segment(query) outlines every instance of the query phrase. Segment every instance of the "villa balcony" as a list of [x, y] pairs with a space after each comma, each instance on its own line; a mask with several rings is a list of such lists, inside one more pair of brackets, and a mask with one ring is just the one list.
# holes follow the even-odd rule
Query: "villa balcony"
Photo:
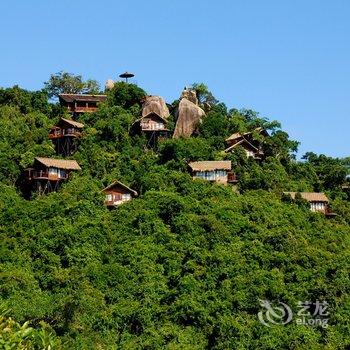
[[41, 170], [36, 170], [29, 169], [27, 172], [26, 176], [29, 181], [34, 180], [43, 180], [56, 181], [65, 180], [68, 178], [68, 174], [54, 174], [47, 172], [49, 171]]
[[168, 130], [164, 125], [158, 126], [160, 125], [149, 124], [143, 123], [145, 124], [141, 124], [141, 130], [144, 131], [168, 131]]
[[97, 106], [91, 107], [78, 107], [78, 106], [74, 108], [69, 109], [73, 112], [78, 113], [88, 113], [95, 112], [98, 108]]
[[82, 133], [82, 132], [75, 129], [53, 129], [49, 134], [49, 139], [56, 139], [66, 137], [72, 137], [77, 138], [81, 137]]

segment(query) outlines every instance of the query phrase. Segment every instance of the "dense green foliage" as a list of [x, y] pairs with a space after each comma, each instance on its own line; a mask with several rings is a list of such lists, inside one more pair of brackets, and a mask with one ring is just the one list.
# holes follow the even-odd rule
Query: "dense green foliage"
[[35, 329], [29, 326], [29, 322], [28, 321], [21, 325], [10, 317], [7, 317], [6, 313], [4, 310], [0, 316], [0, 347], [5, 350], [20, 349], [33, 350], [37, 349], [44, 350], [48, 350], [61, 348], [60, 340], [54, 334], [46, 324], [42, 322], [39, 329]]
[[140, 105], [141, 101], [146, 95], [145, 91], [136, 85], [134, 84], [130, 84], [121, 81], [115, 83], [113, 88], [109, 91], [108, 100], [108, 104], [112, 106], [116, 105], [124, 108], [128, 108], [135, 107], [131, 109], [135, 114], [138, 111], [134, 109]]
[[97, 81], [90, 79], [84, 81], [81, 75], [76, 75], [61, 71], [55, 74], [51, 75], [50, 79], [45, 83], [45, 90], [50, 98], [56, 97], [60, 94], [68, 93], [75, 94], [79, 93], [92, 94], [96, 94], [100, 92], [100, 87]]
[[[277, 122], [270, 122], [251, 110], [227, 110], [225, 104], [215, 103], [200, 126], [199, 135], [189, 139], [166, 139], [154, 150], [149, 150], [143, 137], [130, 135], [129, 130], [133, 122], [140, 117], [140, 100], [146, 95], [143, 90], [132, 84], [118, 83], [109, 93], [107, 101], [96, 113], [85, 114], [78, 120], [87, 125], [78, 151], [74, 156], [84, 170], [75, 174], [58, 192], [28, 200], [24, 199], [19, 187], [22, 171], [32, 163], [35, 156], [54, 156], [54, 149], [47, 137], [48, 130], [58, 117], [51, 111], [58, 107], [48, 104], [41, 92], [26, 92], [17, 88], [0, 90], [0, 275], [1, 305], [15, 321], [4, 319], [12, 324], [7, 334], [0, 333], [0, 341], [14, 348], [44, 348], [49, 345], [55, 349], [344, 349], [350, 346], [350, 293], [349, 289], [350, 245], [350, 196], [342, 188], [349, 165], [348, 160], [334, 159], [309, 153], [301, 163], [294, 158], [297, 142], [290, 140]], [[329, 328], [291, 324], [266, 327], [260, 323], [257, 316], [260, 309], [259, 299], [285, 302], [294, 309], [298, 301], [327, 300], [330, 305]], [[240, 179], [237, 192], [231, 187], [192, 180], [187, 171], [187, 161], [231, 159]], [[267, 156], [261, 163], [248, 158], [240, 148], [233, 154], [224, 154], [225, 140], [232, 132], [252, 130], [261, 125], [272, 133], [263, 145]], [[284, 190], [304, 191], [321, 190], [328, 194], [337, 217], [329, 219], [309, 211], [302, 201], [294, 203], [280, 198]], [[111, 211], [104, 207], [101, 189], [115, 179], [119, 179], [138, 191], [138, 198]], [[34, 330], [22, 335], [21, 326], [26, 320]]]

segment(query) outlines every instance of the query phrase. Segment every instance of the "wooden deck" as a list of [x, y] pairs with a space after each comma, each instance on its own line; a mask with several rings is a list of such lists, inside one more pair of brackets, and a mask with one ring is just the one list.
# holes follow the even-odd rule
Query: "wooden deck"
[[60, 176], [52, 174], [48, 173], [50, 172], [44, 171], [30, 170], [29, 172], [28, 170], [27, 179], [30, 180], [43, 180], [56, 181], [65, 180], [68, 178], [68, 174], [65, 174], [65, 176]]
[[83, 133], [77, 130], [61, 129], [63, 130], [56, 130], [49, 133], [49, 139], [56, 139], [66, 137], [72, 137], [77, 138], [81, 137], [82, 134]]
[[73, 108], [68, 108], [71, 112], [78, 113], [89, 113], [94, 112], [99, 108], [97, 107], [77, 107]]

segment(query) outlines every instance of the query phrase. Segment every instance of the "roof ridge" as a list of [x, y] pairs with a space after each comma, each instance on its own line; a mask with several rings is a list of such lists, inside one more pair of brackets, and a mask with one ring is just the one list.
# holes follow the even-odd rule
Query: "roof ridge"
[[113, 186], [117, 184], [118, 184], [122, 187], [123, 187], [131, 192], [133, 192], [135, 195], [136, 196], [138, 195], [137, 191], [136, 191], [132, 189], [131, 188], [120, 181], [118, 180], [114, 180], [113, 182], [102, 190], [103, 191], [107, 190]]
[[84, 126], [84, 124], [79, 122], [72, 119], [69, 119], [62, 117], [60, 119], [66, 122], [71, 123], [71, 124], [76, 126], [79, 127], [78, 125], [80, 125], [81, 128], [85, 127]]
[[63, 169], [76, 170], [81, 170], [80, 166], [76, 160], [64, 159], [53, 158], [47, 157], [35, 157], [35, 160], [47, 167], [55, 167]]

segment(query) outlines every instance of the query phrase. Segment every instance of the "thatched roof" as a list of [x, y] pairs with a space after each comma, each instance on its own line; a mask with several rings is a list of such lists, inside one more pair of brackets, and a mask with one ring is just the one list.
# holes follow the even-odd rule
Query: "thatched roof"
[[242, 134], [237, 132], [238, 133], [234, 133], [228, 137], [225, 141], [231, 141], [239, 139], [243, 137], [243, 135]]
[[152, 112], [148, 113], [149, 114], [143, 116], [143, 117], [139, 119], [140, 121], [146, 118], [156, 117], [154, 118], [159, 119], [165, 123], [167, 123], [167, 120], [165, 118], [154, 112]]
[[199, 161], [195, 162], [191, 162], [188, 164], [192, 171], [206, 171], [223, 170], [227, 170], [227, 171], [231, 170], [231, 161]]
[[61, 117], [60, 122], [62, 122], [66, 123], [76, 128], [83, 128], [84, 126], [84, 124], [68, 119], [62, 118]]
[[[300, 192], [301, 197], [309, 202], [329, 202], [329, 200], [325, 194], [323, 193], [305, 192]], [[296, 195], [299, 192], [284, 192], [284, 194], [289, 195], [293, 198], [291, 199], [295, 199]]]
[[260, 134], [264, 136], [268, 136], [269, 135], [267, 131], [263, 128], [262, 127], [258, 127], [253, 131], [249, 132], [241, 133], [238, 132], [231, 135], [225, 140], [226, 142], [230, 141], [234, 141], [247, 136], [250, 136], [254, 131]]
[[47, 167], [53, 167], [61, 169], [70, 170], [81, 170], [81, 168], [78, 163], [74, 160], [70, 160], [58, 159], [39, 157], [36, 157], [35, 160], [36, 161], [42, 164]]
[[134, 127], [139, 126], [142, 121], [146, 118], [151, 118], [153, 117], [161, 121], [165, 124], [167, 124], [167, 120], [164, 118], [163, 118], [157, 114], [153, 112], [150, 112], [150, 113], [141, 118], [136, 120], [132, 125], [132, 127]]
[[116, 187], [121, 187], [132, 194], [132, 195], [136, 197], [138, 194], [137, 192], [121, 182], [117, 180], [114, 181], [114, 182], [102, 190], [103, 192], [106, 191], [110, 190]]
[[240, 145], [245, 148], [251, 149], [252, 150], [256, 152], [260, 151], [258, 149], [258, 148], [253, 145], [247, 140], [243, 138], [241, 140], [227, 148], [226, 150], [225, 148], [225, 152], [229, 152], [235, 148], [236, 147]]
[[107, 95], [99, 95], [81, 94], [60, 94], [59, 97], [59, 99], [64, 101], [68, 103], [71, 102], [79, 101], [88, 102], [103, 102], [107, 97]]

